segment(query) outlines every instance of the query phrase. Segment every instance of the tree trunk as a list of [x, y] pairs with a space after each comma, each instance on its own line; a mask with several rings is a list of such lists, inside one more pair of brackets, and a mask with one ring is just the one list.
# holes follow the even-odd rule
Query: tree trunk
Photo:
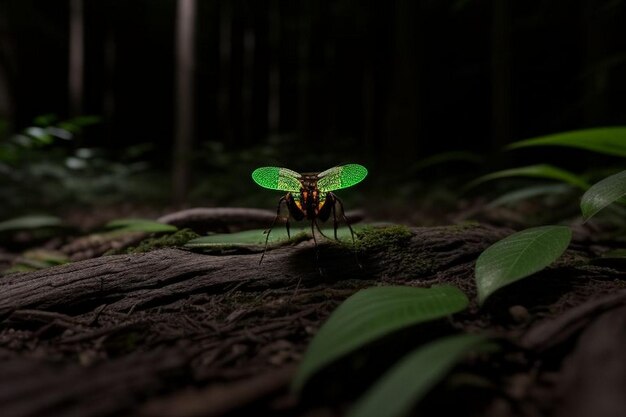
[[188, 191], [190, 175], [190, 169], [194, 130], [194, 113], [195, 109], [194, 102], [194, 41], [196, 0], [178, 0], [178, 6], [176, 42], [176, 77], [175, 140], [173, 168], [173, 190], [174, 204], [178, 206], [183, 204]]
[[13, 75], [15, 71], [12, 65], [14, 60], [12, 52], [13, 49], [11, 40], [9, 36], [10, 31], [7, 16], [7, 5], [4, 3], [0, 3], [0, 139], [9, 136], [13, 131], [15, 120], [15, 98], [12, 86], [14, 78]]
[[70, 0], [70, 17], [69, 40], [69, 66], [68, 77], [69, 99], [69, 113], [72, 118], [81, 115], [83, 110], [84, 84], [84, 13], [83, 0]]

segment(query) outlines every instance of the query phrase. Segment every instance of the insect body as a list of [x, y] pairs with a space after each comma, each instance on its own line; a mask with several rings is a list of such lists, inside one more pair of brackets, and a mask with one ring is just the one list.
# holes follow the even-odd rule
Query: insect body
[[[345, 221], [349, 228], [354, 242], [354, 233], [345, 215], [343, 203], [333, 192], [339, 189], [350, 187], [362, 181], [368, 173], [366, 168], [357, 164], [347, 164], [334, 167], [319, 173], [298, 173], [287, 168], [273, 167], [261, 167], [252, 172], [252, 178], [259, 185], [265, 188], [288, 192], [278, 201], [277, 214], [267, 233], [265, 245], [266, 250], [270, 233], [276, 221], [280, 216], [281, 207], [283, 203], [287, 206], [291, 218], [297, 221], [306, 219], [311, 221], [311, 229], [316, 245], [314, 227], [323, 235], [316, 220], [326, 221], [333, 215], [334, 236], [337, 240], [338, 215]], [[289, 221], [288, 217], [286, 225], [288, 236], [290, 236]], [[261, 260], [265, 254], [264, 250]]]

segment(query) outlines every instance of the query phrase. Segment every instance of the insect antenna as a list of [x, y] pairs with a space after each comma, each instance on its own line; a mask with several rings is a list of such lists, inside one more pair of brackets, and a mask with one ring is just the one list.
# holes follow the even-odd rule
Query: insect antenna
[[[276, 222], [280, 216], [281, 203], [286, 202], [286, 196], [282, 196], [279, 201], [278, 204], [277, 209], [277, 213], [269, 228], [264, 233], [266, 234], [266, 238], [263, 252], [261, 258], [259, 262], [259, 266], [261, 264], [264, 258], [267, 249], [269, 238], [269, 236]], [[287, 219], [287, 225], [286, 223], [288, 237], [290, 237], [289, 234], [289, 222]]]

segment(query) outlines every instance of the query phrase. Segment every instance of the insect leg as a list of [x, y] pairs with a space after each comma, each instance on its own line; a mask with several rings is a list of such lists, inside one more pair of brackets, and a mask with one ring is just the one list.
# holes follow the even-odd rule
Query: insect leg
[[[338, 204], [339, 204], [341, 211], [341, 217], [345, 222], [350, 230], [353, 243], [354, 244], [355, 243], [354, 234], [353, 230], [346, 216], [345, 215], [345, 211], [343, 203], [338, 197], [333, 194], [333, 196]], [[334, 212], [334, 206], [333, 208], [333, 214]]]
[[332, 204], [333, 223], [334, 231], [334, 236], [335, 240], [338, 240], [337, 231], [338, 225], [336, 213], [336, 201], [333, 201]]
[[355, 258], [358, 266], [362, 269], [363, 267], [360, 262], [358, 258], [357, 248], [356, 247], [355, 243], [354, 232], [346, 216], [345, 215], [345, 211], [344, 206], [342, 200], [333, 194], [333, 196], [336, 200], [340, 207], [341, 211], [341, 216], [342, 218], [346, 223], [351, 233], [352, 240], [353, 244]]
[[312, 235], [314, 242], [316, 249], [317, 247], [317, 241], [315, 236], [315, 232], [314, 228], [315, 222], [313, 219], [311, 222], [311, 229]]
[[[265, 254], [268, 245], [269, 237], [271, 231], [280, 215], [281, 204], [286, 201], [286, 196], [284, 196], [280, 198], [280, 199], [277, 206], [277, 213], [269, 228], [265, 233], [266, 233], [266, 239], [263, 252], [260, 261], [259, 260], [259, 265], [261, 264]], [[287, 226], [288, 231], [289, 230], [289, 226]]]
[[325, 238], [330, 240], [330, 238], [324, 234], [320, 227], [318, 221], [317, 223], [317, 219], [314, 219], [313, 222], [314, 222], [317, 229], [320, 234]]
[[[311, 230], [314, 242], [316, 253], [316, 264], [318, 268], [320, 275], [323, 275], [323, 273], [319, 263], [319, 249], [315, 235], [315, 232], [314, 227], [316, 223], [314, 218], [311, 222]], [[318, 228], [319, 230], [319, 225]]]

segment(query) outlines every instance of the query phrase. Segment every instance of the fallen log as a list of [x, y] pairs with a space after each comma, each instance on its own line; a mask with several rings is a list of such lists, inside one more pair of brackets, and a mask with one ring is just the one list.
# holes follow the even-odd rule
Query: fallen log
[[0, 281], [0, 316], [5, 316], [18, 309], [37, 309], [80, 314], [106, 303], [109, 311], [139, 310], [170, 303], [194, 294], [217, 294], [236, 287], [256, 292], [272, 288], [294, 287], [299, 280], [305, 286], [352, 279], [365, 280], [377, 280], [402, 281], [431, 276], [457, 266], [471, 263], [487, 246], [505, 235], [506, 230], [478, 226], [410, 229], [396, 227], [373, 231], [358, 243], [362, 266], [354, 260], [351, 246], [326, 242], [321, 242], [319, 258], [311, 240], [267, 252], [262, 265], [259, 254], [209, 255], [178, 249], [157, 250], [143, 254], [106, 256], [30, 273], [9, 275]]
[[[314, 332], [341, 301], [361, 288], [376, 285], [430, 285], [446, 283], [456, 285], [474, 299], [473, 264], [482, 250], [512, 231], [478, 225], [425, 228], [393, 227], [362, 232], [357, 243], [359, 263], [355, 260], [352, 245], [321, 241], [318, 256], [312, 241], [303, 241], [268, 251], [260, 266], [260, 253], [205, 254], [177, 248], [163, 249], [141, 254], [105, 256], [29, 273], [0, 277], [0, 406], [3, 416], [50, 415], [110, 416], [140, 412], [150, 416], [189, 399], [188, 415], [207, 413], [208, 404], [197, 395], [180, 394], [195, 387], [214, 395], [229, 390], [221, 406], [225, 411], [266, 397], [266, 411], [271, 412], [275, 395], [287, 396], [284, 385]], [[567, 275], [583, 287], [590, 274], [597, 280], [614, 280], [614, 270], [575, 268], [564, 264], [547, 271], [544, 277]], [[471, 312], [458, 323], [459, 327], [482, 328], [490, 325], [489, 305], [484, 315], [473, 301]], [[264, 385], [262, 375], [278, 375], [271, 387]], [[580, 259], [579, 252], [564, 255]], [[283, 404], [298, 404], [292, 398]]]

